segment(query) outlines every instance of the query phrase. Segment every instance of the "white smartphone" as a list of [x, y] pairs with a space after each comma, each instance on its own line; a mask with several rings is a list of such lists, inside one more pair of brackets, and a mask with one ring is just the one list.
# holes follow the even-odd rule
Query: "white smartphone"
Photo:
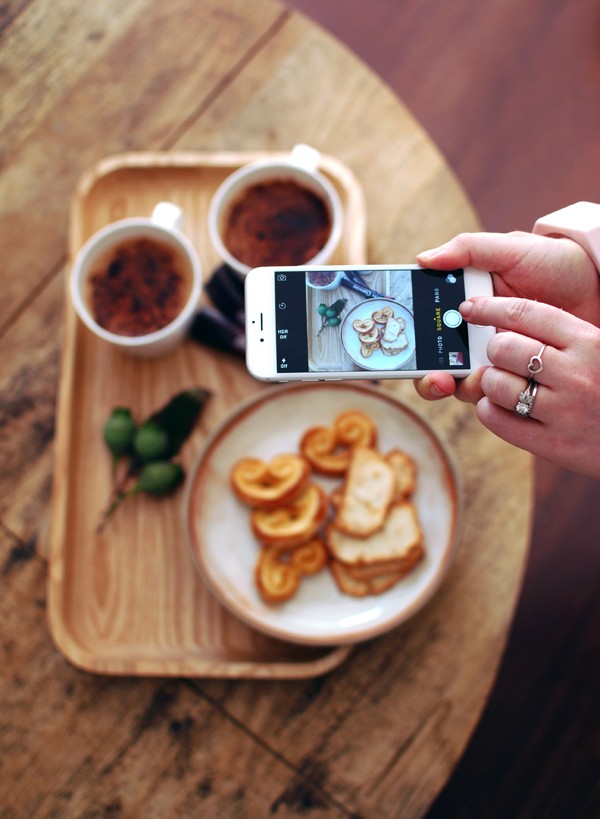
[[490, 273], [470, 268], [438, 271], [407, 264], [403, 265], [272, 267], [261, 267], [250, 270], [245, 280], [246, 365], [251, 375], [265, 381], [322, 381], [335, 379], [396, 378], [418, 378], [433, 370], [447, 370], [457, 377], [464, 377], [488, 362], [486, 351], [488, 342], [495, 332], [494, 328], [469, 325], [461, 317], [458, 307], [468, 297], [494, 295]]

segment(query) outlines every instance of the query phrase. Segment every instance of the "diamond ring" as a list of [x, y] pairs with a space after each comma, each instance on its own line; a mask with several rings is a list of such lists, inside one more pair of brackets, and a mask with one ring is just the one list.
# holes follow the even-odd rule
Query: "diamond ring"
[[526, 389], [519, 394], [518, 402], [515, 407], [515, 411], [520, 415], [527, 418], [532, 412], [534, 402], [538, 389], [538, 385], [533, 378], [530, 378], [527, 384]]

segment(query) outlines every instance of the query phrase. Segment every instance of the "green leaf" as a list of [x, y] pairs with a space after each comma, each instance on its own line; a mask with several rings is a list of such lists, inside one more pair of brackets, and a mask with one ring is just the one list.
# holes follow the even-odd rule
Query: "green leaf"
[[329, 309], [333, 311], [333, 316], [338, 316], [342, 311], [347, 303], [347, 299], [338, 299], [331, 305]]
[[191, 433], [199, 415], [211, 394], [208, 390], [198, 388], [178, 393], [163, 407], [151, 415], [143, 424], [150, 422], [156, 427], [160, 428], [166, 432], [168, 439], [168, 445], [161, 455], [162, 460], [168, 460], [177, 454]]

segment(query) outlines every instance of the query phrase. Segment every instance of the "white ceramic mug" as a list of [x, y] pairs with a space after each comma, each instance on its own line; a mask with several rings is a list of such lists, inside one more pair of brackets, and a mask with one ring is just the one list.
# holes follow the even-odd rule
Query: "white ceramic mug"
[[[251, 268], [232, 254], [226, 245], [223, 236], [226, 222], [231, 207], [241, 196], [243, 192], [252, 186], [263, 183], [286, 180], [292, 181], [314, 193], [322, 200], [327, 208], [331, 227], [327, 240], [317, 254], [302, 264], [326, 264], [329, 260], [340, 242], [343, 228], [343, 208], [338, 194], [334, 186], [318, 169], [320, 155], [317, 150], [307, 145], [298, 144], [285, 159], [263, 159], [246, 164], [228, 176], [217, 189], [210, 203], [208, 218], [209, 235], [216, 250], [222, 260], [243, 277]], [[284, 264], [284, 261], [275, 260], [273, 264]]]
[[[148, 357], [160, 355], [170, 351], [183, 339], [194, 317], [202, 289], [202, 270], [199, 256], [193, 244], [182, 231], [183, 211], [171, 202], [159, 202], [153, 211], [151, 217], [140, 217], [126, 218], [109, 224], [94, 234], [82, 247], [78, 253], [71, 269], [69, 286], [72, 303], [82, 322], [98, 337], [117, 347], [135, 355]], [[108, 258], [111, 250], [133, 240], [145, 238], [153, 240], [172, 249], [183, 261], [191, 276], [189, 292], [181, 310], [172, 321], [159, 329], [144, 335], [122, 335], [107, 330], [96, 321], [90, 303], [90, 275], [94, 273], [99, 260]]]

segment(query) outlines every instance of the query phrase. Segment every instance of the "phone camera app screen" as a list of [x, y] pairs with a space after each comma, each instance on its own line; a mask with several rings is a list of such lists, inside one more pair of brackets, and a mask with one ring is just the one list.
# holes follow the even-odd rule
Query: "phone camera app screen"
[[404, 268], [357, 270], [348, 271], [283, 271], [275, 273], [276, 344], [278, 372], [328, 372], [447, 369], [469, 368], [468, 329], [457, 309], [465, 297], [464, 271], [460, 269], [450, 271]]

